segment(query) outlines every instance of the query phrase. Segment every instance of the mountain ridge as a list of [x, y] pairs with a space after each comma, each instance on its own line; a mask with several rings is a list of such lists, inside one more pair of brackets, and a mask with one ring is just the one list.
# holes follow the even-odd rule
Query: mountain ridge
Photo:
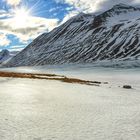
[[5, 66], [11, 67], [12, 66], [25, 66], [40, 65], [52, 64], [75, 63], [91, 63], [97, 61], [105, 60], [122, 59], [138, 59], [140, 55], [140, 44], [139, 40], [140, 36], [139, 34], [140, 28], [140, 8], [137, 8], [130, 6], [122, 4], [117, 4], [110, 9], [98, 15], [90, 14], [81, 14], [71, 18], [66, 22], [51, 31], [51, 32], [43, 34], [37, 38], [22, 51], [10, 60]]

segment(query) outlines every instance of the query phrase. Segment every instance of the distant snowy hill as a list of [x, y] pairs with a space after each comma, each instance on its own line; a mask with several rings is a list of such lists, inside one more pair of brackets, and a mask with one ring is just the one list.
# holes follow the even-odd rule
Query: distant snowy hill
[[82, 13], [72, 18], [65, 23], [48, 33], [45, 33], [37, 38], [22, 51], [10, 60], [5, 66], [26, 66], [39, 65], [52, 64], [75, 63], [91, 63], [96, 61], [109, 60], [134, 60], [140, 58], [140, 8], [138, 8], [122, 4], [119, 4], [105, 12], [98, 15], [90, 14], [86, 14]]
[[5, 49], [6, 50], [2, 50], [0, 53], [0, 64], [1, 64], [5, 63], [18, 53], [17, 51], [13, 51], [11, 52]]

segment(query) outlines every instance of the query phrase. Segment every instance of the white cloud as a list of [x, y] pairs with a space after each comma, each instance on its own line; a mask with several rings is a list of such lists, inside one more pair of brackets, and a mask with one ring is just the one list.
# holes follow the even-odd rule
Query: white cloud
[[11, 14], [4, 10], [0, 10], [0, 18], [10, 17], [11, 15]]
[[11, 42], [7, 37], [6, 34], [2, 33], [0, 33], [0, 45], [1, 47], [9, 45]]
[[6, 0], [7, 4], [12, 6], [16, 6], [20, 4], [21, 0]]
[[19, 27], [16, 23], [21, 21], [15, 21], [15, 19], [14, 18], [10, 18], [2, 19], [0, 21], [0, 32], [4, 33], [5, 34], [11, 34], [17, 37], [21, 42], [25, 42], [27, 41], [35, 38], [40, 34], [46, 31], [50, 31], [51, 30], [58, 25], [58, 19], [50, 19], [38, 17], [34, 17], [32, 16], [28, 18], [24, 27]]
[[75, 7], [78, 11], [85, 12], [95, 12], [99, 10], [107, 10], [107, 9], [112, 7], [114, 5], [119, 3], [130, 4], [130, 5], [135, 4], [140, 4], [140, 0], [56, 0], [57, 2], [66, 3], [71, 5]]
[[[62, 24], [72, 17], [82, 12], [83, 13], [94, 13], [99, 12], [103, 11], [102, 12], [111, 8], [115, 5], [120, 3], [124, 3], [125, 4], [137, 6], [140, 5], [140, 0], [54, 0], [58, 3], [66, 3], [70, 5], [71, 5], [70, 10], [68, 9], [70, 8], [66, 8], [66, 9], [68, 12], [68, 14], [66, 14], [62, 22], [60, 23]], [[73, 9], [75, 10], [72, 10]]]
[[75, 10], [71, 11], [67, 14], [66, 15], [63, 19], [61, 23], [62, 25], [64, 23], [72, 17], [76, 16], [79, 12]]
[[27, 45], [18, 45], [14, 46], [11, 46], [9, 50], [12, 51], [19, 51], [23, 50], [26, 46]]
[[[34, 39], [38, 36], [44, 32], [46, 32], [50, 31], [55, 27], [58, 25], [58, 19], [50, 19], [41, 17], [31, 16], [30, 14], [28, 15], [22, 11], [18, 11], [15, 9], [16, 10], [11, 10], [7, 12], [8, 11], [0, 10], [0, 46], [7, 46], [10, 44], [10, 40], [7, 37], [7, 35], [14, 35], [19, 41], [23, 43], [27, 43], [29, 41]], [[19, 13], [21, 14], [19, 17]], [[15, 2], [17, 1], [12, 1]]]

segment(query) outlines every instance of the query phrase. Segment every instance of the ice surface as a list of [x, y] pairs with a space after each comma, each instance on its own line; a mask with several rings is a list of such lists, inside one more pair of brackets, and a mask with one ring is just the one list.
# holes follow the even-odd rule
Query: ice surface
[[[31, 68], [17, 68], [9, 69], [9, 71], [36, 72], [48, 73], [48, 72], [61, 74], [74, 77], [79, 77], [85, 79], [90, 79], [102, 81], [108, 81], [109, 85], [102, 85], [99, 87], [89, 86], [85, 85], [71, 84], [55, 81], [22, 79], [0, 78], [0, 140], [95, 140], [139, 140], [140, 138], [140, 90], [140, 82], [139, 69], [125, 69], [103, 68], [78, 65], [80, 66], [52, 66]], [[127, 90], [117, 86], [125, 84], [132, 84], [133, 89]]]

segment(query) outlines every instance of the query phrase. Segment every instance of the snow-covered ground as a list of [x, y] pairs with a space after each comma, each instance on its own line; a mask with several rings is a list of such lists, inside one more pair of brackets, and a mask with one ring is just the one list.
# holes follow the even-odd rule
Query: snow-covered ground
[[[32, 67], [28, 67], [8, 69], [0, 69], [3, 70], [21, 72], [48, 73], [54, 73], [82, 79], [110, 82], [106, 85], [102, 85], [98, 87], [85, 85], [64, 83], [57, 81], [42, 80], [22, 79], [0, 78], [0, 140], [139, 140], [140, 138], [140, 77], [139, 68], [131, 69], [94, 67], [91, 65], [78, 65], [76, 66], [71, 65], [67, 66], [58, 66]], [[133, 89], [122, 89], [123, 84], [128, 84], [132, 85]]]

